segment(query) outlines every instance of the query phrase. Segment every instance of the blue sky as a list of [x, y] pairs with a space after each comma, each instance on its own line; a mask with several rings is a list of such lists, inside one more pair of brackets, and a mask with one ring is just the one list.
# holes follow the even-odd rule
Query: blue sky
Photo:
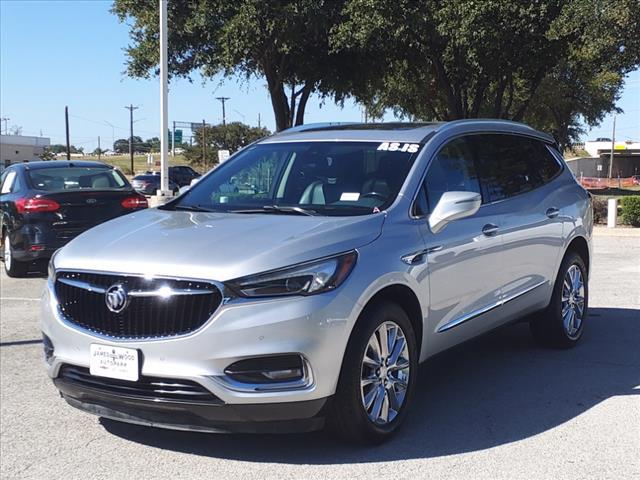
[[[127, 26], [119, 23], [115, 16], [109, 13], [111, 2], [106, 0], [0, 0], [0, 116], [10, 118], [8, 126], [21, 126], [25, 135], [42, 135], [50, 137], [53, 143], [64, 143], [64, 106], [69, 105], [71, 142], [91, 152], [97, 145], [97, 136], [101, 137], [103, 147], [110, 146], [113, 138], [126, 138], [128, 134], [128, 112], [123, 106], [131, 104], [141, 107], [135, 111], [135, 134], [145, 138], [159, 135], [159, 93], [157, 79], [145, 80], [130, 79], [123, 74], [125, 61], [123, 49], [129, 42]], [[274, 130], [273, 114], [264, 80], [240, 81], [222, 78], [207, 82], [195, 77], [193, 84], [183, 79], [171, 82], [169, 98], [169, 120], [217, 123], [221, 120], [221, 107], [215, 96], [232, 97], [227, 104], [227, 120], [256, 124], [260, 113], [264, 127]], [[640, 71], [635, 71], [629, 78], [619, 105], [626, 113], [617, 117], [617, 138], [640, 140]], [[361, 120], [361, 111], [353, 102], [348, 102], [343, 109], [331, 102], [321, 103], [319, 98], [312, 98], [307, 108], [306, 122]], [[610, 137], [612, 120], [609, 116], [600, 126], [590, 131], [587, 138]], [[384, 120], [393, 120], [391, 114]]]

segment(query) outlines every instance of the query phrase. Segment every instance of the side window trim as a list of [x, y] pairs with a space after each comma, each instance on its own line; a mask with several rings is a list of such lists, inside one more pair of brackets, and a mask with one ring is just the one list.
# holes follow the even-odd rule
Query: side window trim
[[[452, 140], [462, 137], [467, 137], [479, 135], [493, 134], [510, 135], [530, 139], [542, 143], [545, 148], [550, 151], [554, 159], [561, 167], [558, 173], [541, 186], [535, 187], [531, 190], [514, 195], [513, 196], [498, 200], [492, 202], [485, 198], [482, 179], [480, 176], [479, 181], [481, 189], [482, 203], [481, 208], [486, 205], [490, 205], [499, 203], [529, 192], [534, 191], [559, 177], [564, 171], [566, 167], [566, 163], [557, 156], [561, 154], [556, 151], [548, 141], [535, 135], [531, 135], [521, 132], [489, 131], [475, 131], [471, 132], [467, 132], [456, 135], [444, 140], [438, 146], [436, 151], [431, 157], [421, 175], [421, 179], [415, 192], [410, 206], [409, 215], [411, 219], [422, 219], [427, 218], [429, 214], [415, 215], [417, 198], [423, 188], [428, 170], [434, 159], [443, 147]], [[474, 165], [477, 171], [478, 167], [477, 160], [474, 154]]]

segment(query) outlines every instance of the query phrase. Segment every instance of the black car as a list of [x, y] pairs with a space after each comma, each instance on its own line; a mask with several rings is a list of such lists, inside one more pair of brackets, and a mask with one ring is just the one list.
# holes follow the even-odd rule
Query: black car
[[[160, 188], [160, 179], [161, 177], [159, 173], [146, 173], [135, 176], [132, 181], [133, 188], [138, 192], [144, 195], [155, 195]], [[175, 195], [179, 190], [180, 186], [169, 177], [169, 188]]]
[[148, 206], [146, 198], [135, 191], [122, 173], [111, 166], [98, 162], [76, 161], [40, 161], [12, 165], [3, 171], [0, 177], [0, 221], [5, 269], [9, 276], [14, 277], [24, 275], [31, 261], [50, 258], [53, 252], [84, 231], [100, 223]]
[[190, 185], [191, 181], [196, 178], [199, 178], [201, 175], [197, 172], [190, 166], [171, 166], [168, 168], [169, 172], [169, 178], [175, 182], [179, 187]]

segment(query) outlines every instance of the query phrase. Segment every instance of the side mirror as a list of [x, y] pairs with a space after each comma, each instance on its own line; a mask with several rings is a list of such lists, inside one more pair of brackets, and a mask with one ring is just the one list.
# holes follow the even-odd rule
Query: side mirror
[[450, 191], [444, 193], [435, 207], [428, 220], [430, 229], [434, 233], [438, 233], [451, 221], [467, 217], [475, 214], [479, 209], [481, 205], [481, 198], [480, 194], [474, 192], [458, 191]]
[[178, 195], [181, 195], [187, 191], [196, 183], [201, 179], [199, 177], [197, 178], [192, 179], [189, 185], [186, 185], [179, 188]]

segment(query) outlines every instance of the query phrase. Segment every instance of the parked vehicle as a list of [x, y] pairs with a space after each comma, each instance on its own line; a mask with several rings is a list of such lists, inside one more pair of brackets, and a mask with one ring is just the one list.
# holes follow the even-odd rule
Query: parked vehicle
[[[144, 195], [155, 195], [160, 188], [160, 182], [161, 178], [160, 174], [150, 173], [152, 174], [143, 174], [135, 176], [132, 180], [132, 185], [135, 190]], [[179, 186], [169, 177], [169, 188], [174, 194], [179, 192]]]
[[179, 187], [190, 185], [192, 180], [201, 176], [199, 173], [189, 166], [169, 166], [168, 169], [170, 179], [174, 181]]
[[125, 177], [113, 167], [97, 162], [73, 161], [35, 161], [27, 163], [14, 164], [5, 169], [0, 178], [0, 222], [2, 235], [4, 266], [8, 275], [14, 277], [24, 275], [30, 262], [41, 259], [48, 260], [53, 252], [81, 233], [98, 224], [122, 215], [147, 207], [147, 200], [135, 192]]
[[305, 125], [276, 134], [243, 149], [166, 205], [92, 229], [60, 250], [52, 260], [42, 311], [45, 354], [50, 376], [67, 402], [81, 410], [126, 422], [195, 431], [283, 432], [316, 430], [328, 424], [349, 439], [373, 443], [384, 441], [394, 434], [406, 418], [418, 380], [418, 364], [437, 353], [497, 327], [519, 319], [529, 321], [534, 338], [542, 344], [566, 348], [575, 345], [582, 336], [587, 315], [592, 213], [588, 193], [576, 183], [551, 137], [522, 124], [503, 121], [471, 120], [437, 124], [383, 124]]

